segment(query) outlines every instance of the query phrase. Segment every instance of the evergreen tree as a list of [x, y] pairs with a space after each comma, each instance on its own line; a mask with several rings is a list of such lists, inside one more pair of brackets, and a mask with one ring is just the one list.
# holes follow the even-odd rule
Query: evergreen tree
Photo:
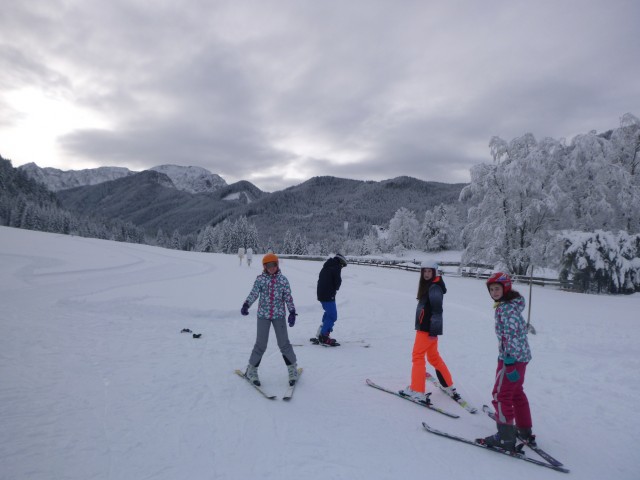
[[295, 237], [293, 241], [293, 245], [292, 247], [293, 251], [292, 253], [296, 255], [308, 255], [308, 243], [306, 238], [298, 233]]
[[168, 245], [167, 239], [162, 228], [158, 228], [155, 239], [155, 243], [157, 246], [164, 247]]
[[174, 230], [171, 240], [170, 247], [172, 249], [178, 250], [182, 250], [183, 246], [182, 236], [180, 234], [178, 230]]
[[220, 229], [219, 236], [219, 245], [220, 251], [228, 254], [237, 252], [237, 248], [234, 239], [233, 225], [229, 219], [225, 219], [221, 224], [219, 224]]
[[561, 280], [573, 280], [575, 288], [584, 292], [631, 293], [640, 291], [640, 234], [630, 235], [623, 231], [616, 233], [599, 230], [595, 232], [561, 232], [560, 237], [563, 242], [562, 265], [560, 276]]
[[217, 249], [217, 242], [215, 228], [209, 225], [205, 229], [197, 245], [196, 250], [200, 252], [215, 252]]
[[294, 239], [290, 231], [291, 230], [287, 230], [285, 234], [283, 243], [282, 252], [284, 254], [292, 254], [294, 250], [295, 246], [294, 243]]

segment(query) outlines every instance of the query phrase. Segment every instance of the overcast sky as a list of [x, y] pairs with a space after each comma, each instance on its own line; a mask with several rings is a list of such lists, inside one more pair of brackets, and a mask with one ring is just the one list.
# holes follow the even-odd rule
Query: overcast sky
[[236, 0], [224, 1], [202, 0], [0, 0], [0, 154], [17, 166], [30, 162], [66, 170], [115, 165], [140, 170], [163, 164], [202, 166], [229, 181], [249, 180], [265, 191], [275, 191], [321, 174], [374, 181], [405, 175], [448, 183], [469, 181], [469, 167], [490, 160], [488, 142], [495, 135], [507, 140], [531, 131], [535, 137], [573, 138], [577, 134], [616, 128], [623, 113], [640, 114], [640, 1], [632, 0], [486, 0], [440, 1], [386, 0]]

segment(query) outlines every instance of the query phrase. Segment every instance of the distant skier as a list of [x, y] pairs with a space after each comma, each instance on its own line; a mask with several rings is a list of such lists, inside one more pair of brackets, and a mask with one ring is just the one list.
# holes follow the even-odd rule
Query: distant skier
[[251, 247], [248, 247], [246, 251], [246, 256], [247, 266], [251, 266], [253, 254], [253, 251]]
[[242, 265], [242, 261], [245, 254], [245, 251], [244, 247], [239, 247], [238, 251], [239, 263], [240, 267]]
[[248, 315], [250, 306], [259, 298], [257, 317], [257, 332], [256, 339], [245, 374], [254, 385], [260, 385], [258, 370], [262, 357], [266, 350], [269, 338], [270, 326], [273, 324], [277, 342], [288, 370], [289, 384], [294, 385], [298, 377], [296, 356], [288, 337], [285, 305], [289, 311], [288, 323], [291, 328], [295, 325], [296, 312], [289, 282], [279, 269], [279, 258], [274, 254], [266, 254], [263, 258], [262, 262], [264, 270], [256, 279], [249, 295], [243, 304], [241, 310], [242, 315]]
[[530, 443], [535, 443], [535, 437], [532, 433], [532, 421], [528, 399], [523, 388], [527, 364], [532, 358], [527, 336], [527, 325], [522, 313], [525, 307], [525, 299], [516, 291], [512, 289], [512, 281], [508, 274], [501, 272], [496, 272], [486, 282], [490, 296], [495, 302], [495, 331], [498, 339], [499, 353], [494, 387], [492, 393], [498, 433], [475, 441], [491, 446], [496, 446], [511, 451], [516, 450], [516, 435]]
[[323, 344], [334, 346], [338, 345], [335, 339], [331, 338], [330, 334], [338, 317], [335, 297], [342, 283], [341, 272], [342, 268], [347, 267], [347, 261], [345, 257], [339, 253], [327, 260], [320, 271], [317, 286], [317, 298], [320, 302], [324, 311], [322, 319], [322, 323], [317, 332], [318, 341]]
[[416, 334], [412, 354], [411, 385], [398, 393], [429, 403], [430, 393], [426, 393], [426, 365], [425, 358], [434, 367], [439, 381], [452, 398], [456, 400], [461, 399], [453, 385], [453, 379], [447, 366], [438, 351], [438, 336], [443, 334], [443, 296], [447, 291], [444, 281], [438, 274], [438, 264], [434, 261], [424, 261], [421, 266], [417, 297], [418, 301], [415, 318], [415, 326]]

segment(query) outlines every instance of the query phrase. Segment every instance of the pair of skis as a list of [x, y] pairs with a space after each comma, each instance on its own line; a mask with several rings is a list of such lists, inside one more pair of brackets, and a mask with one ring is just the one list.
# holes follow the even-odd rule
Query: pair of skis
[[404, 395], [399, 392], [394, 390], [388, 389], [375, 383], [369, 379], [366, 379], [366, 384], [369, 386], [377, 389], [391, 394], [427, 408], [431, 410], [452, 418], [459, 418], [459, 415], [445, 410], [430, 403], [416, 399], [412, 397]]
[[[276, 395], [272, 395], [266, 392], [262, 387], [263, 386], [256, 385], [252, 382], [249, 379], [245, 374], [245, 373], [238, 369], [234, 370], [237, 375], [243, 378], [253, 387], [258, 391], [266, 398], [270, 400], [274, 400], [278, 397]], [[289, 385], [282, 398], [285, 401], [289, 401], [292, 397], [296, 386], [303, 371], [303, 368], [298, 368], [298, 379], [293, 385]]]
[[[422, 422], [423, 428], [427, 431], [436, 435], [478, 447], [525, 461], [534, 464], [565, 473], [570, 472], [563, 464], [535, 444], [529, 443], [525, 438], [517, 437], [523, 443], [518, 446], [515, 452], [513, 452], [497, 447], [490, 446], [480, 443], [476, 440], [469, 439], [433, 428], [425, 422]], [[545, 460], [544, 461], [528, 457], [522, 452], [525, 445]], [[483, 410], [489, 417], [495, 421], [495, 414], [487, 405], [483, 405]]]
[[[430, 426], [426, 422], [422, 422], [423, 428], [427, 431], [433, 434], [486, 449], [531, 463], [565, 473], [569, 473], [569, 470], [560, 462], [536, 445], [530, 443], [521, 438], [518, 439], [523, 442], [518, 451], [513, 452], [479, 443], [474, 440], [441, 431]], [[428, 403], [403, 395], [396, 391], [388, 389], [372, 382], [370, 379], [366, 379], [367, 385], [380, 390], [394, 395], [422, 406], [452, 418], [459, 418], [459, 416]], [[477, 408], [470, 406], [465, 400], [453, 398], [449, 391], [445, 390], [434, 377], [428, 375], [428, 379], [437, 386], [453, 400], [470, 413], [477, 413]], [[528, 457], [521, 450], [524, 445], [530, 448], [546, 461], [543, 461]], [[494, 414], [487, 405], [483, 405], [483, 410], [490, 418], [495, 419]]]
[[[528, 457], [524, 453], [508, 451], [498, 447], [494, 447], [479, 443], [477, 441], [441, 431], [430, 426], [425, 422], [421, 422], [425, 430], [436, 435], [454, 440], [505, 455], [532, 463], [541, 466], [565, 473], [569, 473], [569, 470], [560, 464], [554, 464]], [[538, 449], [538, 453], [542, 449]]]
[[[527, 446], [528, 447], [549, 463], [556, 466], [563, 466], [563, 464], [550, 455], [545, 451], [538, 447], [537, 444], [528, 442], [528, 439], [518, 436], [518, 439], [523, 443], [519, 446], [521, 451], [523, 446]], [[483, 410], [492, 420], [496, 421], [495, 414], [491, 408], [486, 405], [483, 405]]]
[[[430, 403], [428, 404], [424, 402], [402, 394], [400, 392], [388, 389], [376, 384], [368, 378], [366, 380], [367, 385], [392, 394], [426, 407], [451, 418], [459, 418], [459, 415], [447, 411]], [[477, 412], [477, 408], [473, 407], [458, 394], [457, 397], [449, 390], [448, 390], [439, 383], [437, 379], [428, 372], [426, 372], [426, 379], [457, 403], [468, 412], [473, 414]]]

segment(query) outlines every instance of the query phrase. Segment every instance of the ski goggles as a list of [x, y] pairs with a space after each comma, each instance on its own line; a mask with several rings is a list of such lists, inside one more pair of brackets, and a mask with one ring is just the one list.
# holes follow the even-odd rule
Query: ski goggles
[[271, 268], [276, 267], [278, 266], [278, 262], [269, 262], [264, 264], [264, 267], [268, 269]]

